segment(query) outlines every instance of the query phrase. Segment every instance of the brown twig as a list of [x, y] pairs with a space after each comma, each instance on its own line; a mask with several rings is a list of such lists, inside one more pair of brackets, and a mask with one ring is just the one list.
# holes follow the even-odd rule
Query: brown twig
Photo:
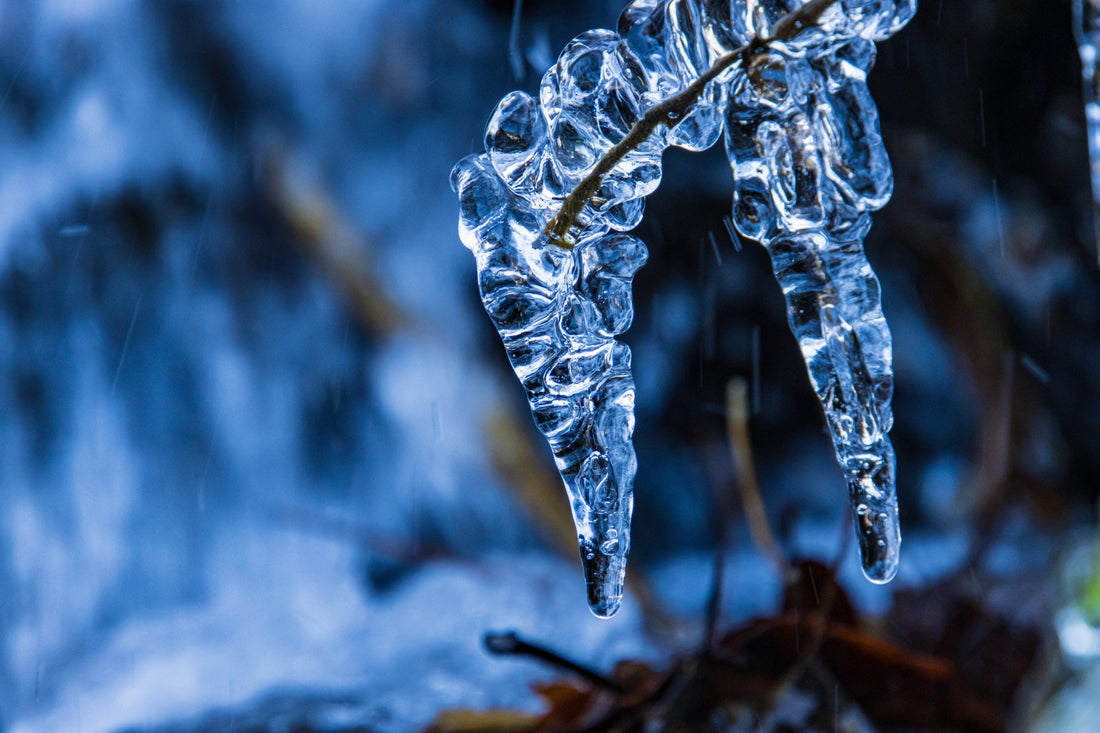
[[562, 206], [546, 225], [544, 232], [552, 244], [568, 249], [574, 244], [567, 236], [580, 214], [602, 185], [603, 179], [625, 156], [639, 147], [663, 124], [671, 130], [685, 118], [689, 109], [702, 95], [707, 85], [740, 60], [747, 67], [774, 42], [790, 40], [801, 31], [817, 24], [821, 15], [838, 0], [811, 0], [779, 20], [768, 38], [756, 38], [716, 60], [714, 64], [681, 92], [651, 107], [620, 142], [613, 146], [602, 156], [593, 169], [562, 202]]
[[492, 632], [484, 634], [483, 642], [487, 651], [498, 656], [525, 656], [545, 662], [561, 669], [570, 671], [596, 686], [618, 694], [624, 692], [618, 684], [592, 669], [564, 657], [544, 647], [525, 641], [513, 631], [496, 633]]
[[285, 219], [293, 236], [292, 240], [317, 267], [342, 297], [366, 332], [381, 337], [387, 337], [412, 327], [412, 320], [386, 293], [377, 270], [370, 260], [366, 239], [361, 231], [322, 188], [313, 184], [295, 168], [286, 151], [273, 143], [263, 157], [266, 191], [272, 202]]
[[744, 378], [734, 377], [727, 384], [727, 402], [726, 409], [728, 437], [736, 475], [738, 489], [753, 543], [761, 555], [769, 559], [783, 577], [789, 565], [771, 531], [755, 472], [748, 426], [749, 409], [746, 384]]

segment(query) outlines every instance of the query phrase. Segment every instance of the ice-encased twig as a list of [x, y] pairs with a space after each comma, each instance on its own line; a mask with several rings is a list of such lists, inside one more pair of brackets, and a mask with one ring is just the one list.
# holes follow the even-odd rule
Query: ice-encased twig
[[1074, 0], [1074, 32], [1078, 45], [1082, 66], [1083, 94], [1089, 155], [1093, 208], [1093, 219], [1098, 261], [1100, 263], [1100, 74], [1097, 69], [1100, 64], [1100, 0]]
[[541, 233], [542, 219], [534, 215], [529, 206], [506, 188], [483, 156], [470, 156], [456, 166], [451, 180], [463, 203], [460, 235], [476, 256], [483, 305], [500, 333], [512, 367], [525, 388], [536, 424], [549, 442], [569, 496], [585, 570], [588, 602], [594, 613], [605, 617], [614, 614], [621, 601], [629, 543], [636, 459], [631, 440], [634, 427], [634, 384], [630, 370], [630, 349], [613, 338], [628, 328], [633, 316], [630, 282], [648, 255], [640, 239], [618, 232], [584, 239], [571, 251], [550, 244]]
[[[847, 473], [868, 577], [885, 582], [896, 569], [898, 541], [892, 448], [889, 443], [890, 340], [878, 303], [878, 285], [861, 252], [867, 210], [886, 203], [891, 180], [864, 78], [874, 54], [873, 41], [891, 35], [912, 16], [916, 0], [635, 0], [622, 13], [617, 31], [593, 30], [574, 38], [542, 80], [538, 99], [513, 91], [498, 104], [486, 132], [486, 153], [461, 160], [451, 178], [461, 200], [460, 236], [476, 256], [482, 302], [500, 332], [513, 367], [524, 386], [537, 423], [550, 444], [570, 498], [592, 611], [606, 617], [619, 607], [623, 586], [636, 461], [632, 445], [634, 392], [629, 349], [614, 340], [632, 321], [631, 278], [647, 257], [641, 241], [621, 234], [640, 223], [644, 199], [660, 183], [662, 151], [670, 144], [701, 151], [716, 142], [724, 126], [735, 175], [735, 220], [743, 234], [767, 244], [791, 306], [791, 323], [802, 344], [814, 386], [825, 407], [838, 456]], [[638, 121], [687, 88], [692, 102], [639, 134]], [[735, 51], [738, 64], [714, 65]], [[787, 75], [787, 59], [794, 59], [799, 75]]]

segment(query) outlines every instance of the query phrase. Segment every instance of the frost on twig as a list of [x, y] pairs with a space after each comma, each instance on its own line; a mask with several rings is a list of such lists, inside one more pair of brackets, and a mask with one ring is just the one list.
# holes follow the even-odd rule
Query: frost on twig
[[788, 302], [790, 319], [830, 426], [839, 462], [847, 474], [865, 570], [870, 579], [883, 583], [895, 573], [899, 541], [892, 451], [888, 438], [892, 384], [890, 338], [879, 304], [878, 284], [863, 255], [862, 238], [869, 225], [868, 211], [886, 203], [893, 182], [878, 132], [877, 116], [865, 84], [875, 53], [873, 42], [893, 34], [913, 15], [916, 0], [635, 0], [622, 12], [617, 31], [593, 30], [574, 38], [542, 80], [537, 100], [518, 90], [500, 101], [486, 129], [484, 154], [466, 157], [454, 169], [451, 182], [461, 201], [460, 237], [477, 259], [480, 294], [527, 394], [537, 424], [553, 451], [571, 503], [591, 606], [598, 615], [612, 615], [621, 601], [637, 462], [632, 445], [635, 394], [629, 348], [615, 340], [632, 322], [631, 278], [648, 256], [643, 242], [625, 233], [641, 221], [645, 198], [661, 181], [661, 153], [670, 145], [703, 151], [724, 135], [734, 175], [734, 222], [741, 234], [767, 246]]

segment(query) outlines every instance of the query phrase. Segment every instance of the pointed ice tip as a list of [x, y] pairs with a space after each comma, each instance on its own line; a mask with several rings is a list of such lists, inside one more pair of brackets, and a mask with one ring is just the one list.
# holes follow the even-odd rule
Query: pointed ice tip
[[895, 510], [890, 509], [876, 513], [868, 511], [865, 505], [860, 505], [855, 510], [858, 526], [857, 532], [863, 573], [870, 582], [877, 584], [889, 583], [897, 574], [900, 558], [900, 545], [901, 539]]
[[846, 462], [852, 514], [860, 551], [863, 574], [871, 583], [886, 584], [894, 578], [899, 568], [901, 536], [896, 497], [894, 454], [888, 440], [883, 439], [883, 446], [877, 454], [860, 454], [849, 457]]
[[582, 541], [580, 549], [586, 584], [587, 602], [593, 614], [600, 618], [609, 618], [615, 614], [621, 605], [624, 584], [626, 559], [625, 554], [606, 554]]
[[621, 594], [611, 598], [594, 598], [589, 595], [589, 605], [590, 609], [595, 616], [602, 619], [608, 619], [615, 615], [621, 606]]
[[864, 576], [871, 582], [880, 585], [888, 583], [896, 576], [899, 564], [896, 553], [893, 557], [885, 558], [881, 561], [873, 562], [869, 564], [866, 563], [866, 556], [862, 568]]

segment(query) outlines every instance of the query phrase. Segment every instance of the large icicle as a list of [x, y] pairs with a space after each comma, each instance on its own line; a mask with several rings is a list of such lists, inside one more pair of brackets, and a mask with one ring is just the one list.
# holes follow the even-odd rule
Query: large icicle
[[[898, 541], [893, 455], [886, 433], [890, 424], [890, 339], [878, 302], [878, 284], [863, 257], [861, 241], [869, 222], [865, 212], [886, 202], [892, 181], [864, 77], [874, 57], [873, 40], [891, 35], [912, 16], [916, 0], [635, 0], [622, 13], [617, 32], [595, 29], [573, 39], [541, 81], [538, 100], [523, 92], [512, 92], [499, 103], [486, 130], [485, 153], [464, 158], [452, 172], [452, 185], [461, 199], [460, 237], [476, 256], [481, 297], [525, 389], [537, 424], [552, 448], [570, 500], [592, 610], [599, 616], [613, 615], [622, 599], [636, 461], [632, 445], [634, 393], [629, 348], [614, 341], [632, 322], [631, 279], [648, 255], [642, 242], [623, 233], [640, 223], [644, 201], [661, 180], [661, 153], [669, 144], [700, 151], [713, 145], [727, 126], [727, 144], [735, 174], [735, 219], [742, 233], [767, 245], [791, 307], [791, 325], [803, 346], [812, 381], [825, 407], [840, 461], [847, 471], [868, 578], [884, 583], [896, 569]], [[713, 75], [690, 104], [635, 142], [574, 211], [565, 205], [612, 147], [624, 141], [647, 112], [687, 89], [713, 67]], [[786, 16], [786, 38], [769, 40], [770, 54], [745, 45], [770, 36]], [[793, 19], [804, 6], [812, 23]]]
[[505, 188], [482, 156], [467, 158], [456, 167], [452, 180], [462, 199], [461, 239], [475, 252], [482, 302], [500, 333], [512, 366], [525, 388], [536, 423], [551, 446], [570, 499], [586, 576], [588, 602], [594, 613], [607, 618], [617, 610], [622, 597], [637, 462], [631, 441], [634, 425], [634, 383], [630, 371], [631, 351], [613, 337], [629, 328], [633, 315], [630, 285], [634, 273], [645, 261], [648, 252], [638, 238], [618, 233], [586, 239], [570, 250], [549, 244], [541, 234], [542, 220]]
[[1083, 91], [1090, 166], [1093, 207], [1093, 217], [1098, 261], [1100, 261], [1100, 72], [1100, 0], [1074, 0], [1074, 31], [1082, 64]]
[[460, 237], [476, 256], [482, 302], [501, 335], [512, 366], [526, 390], [535, 421], [552, 448], [569, 497], [592, 611], [603, 618], [614, 614], [621, 602], [630, 537], [636, 459], [631, 440], [634, 427], [634, 388], [629, 347], [614, 341], [633, 321], [631, 280], [649, 254], [638, 238], [621, 233], [641, 221], [643, 196], [655, 189], [660, 177], [660, 147], [655, 145], [634, 154], [608, 179], [569, 236], [575, 245], [570, 249], [550, 243], [543, 230], [560, 202], [612, 144], [620, 140], [643, 113], [644, 79], [628, 72], [614, 32], [596, 30], [574, 39], [542, 81], [539, 102], [523, 92], [512, 92], [499, 103], [486, 130], [486, 153], [462, 160], [452, 173], [452, 184], [461, 199]]
[[862, 240], [871, 223], [867, 211], [883, 206], [892, 192], [892, 173], [878, 130], [877, 113], [865, 82], [876, 53], [872, 39], [891, 33], [913, 14], [913, 2], [884, 7], [875, 32], [846, 40], [791, 50], [779, 47], [747, 69], [736, 70], [727, 111], [726, 144], [734, 175], [734, 221], [741, 233], [765, 244], [772, 258], [773, 269], [787, 299], [789, 323], [801, 346], [811, 382], [823, 406], [839, 463], [846, 474], [865, 576], [875, 583], [888, 582], [897, 571], [900, 543], [893, 449], [887, 434], [891, 426], [892, 369], [891, 336], [881, 309], [879, 284], [864, 255]]

